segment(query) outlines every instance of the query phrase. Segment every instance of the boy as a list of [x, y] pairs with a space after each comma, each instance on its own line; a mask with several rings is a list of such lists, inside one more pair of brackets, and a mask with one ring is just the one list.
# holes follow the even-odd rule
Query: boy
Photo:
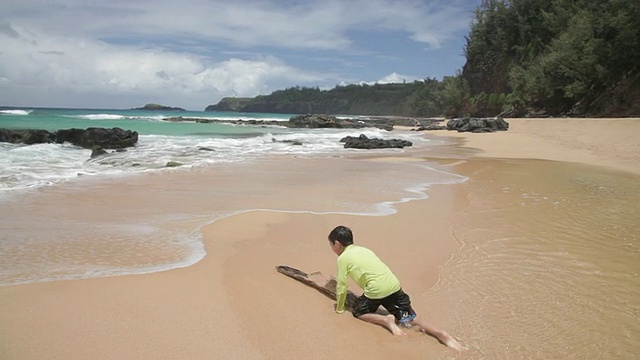
[[[332, 230], [328, 237], [331, 248], [338, 257], [337, 284], [336, 293], [337, 297], [336, 312], [341, 314], [345, 309], [345, 303], [348, 286], [347, 276], [354, 280], [364, 291], [353, 310], [353, 316], [361, 320], [385, 327], [394, 335], [407, 335], [395, 321], [406, 327], [418, 326], [421, 331], [434, 337], [447, 346], [458, 351], [462, 350], [462, 346], [449, 334], [418, 318], [415, 312], [412, 308], [409, 296], [403, 292], [399, 281], [387, 266], [378, 258], [374, 252], [364, 247], [354, 245], [352, 232], [348, 227], [339, 226]], [[381, 304], [391, 315], [383, 315], [375, 313]]]

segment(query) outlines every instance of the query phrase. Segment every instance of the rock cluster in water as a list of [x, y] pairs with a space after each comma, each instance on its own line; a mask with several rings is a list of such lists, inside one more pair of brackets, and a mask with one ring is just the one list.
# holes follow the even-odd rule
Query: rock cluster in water
[[99, 147], [105, 149], [121, 149], [134, 146], [138, 141], [138, 133], [134, 131], [117, 128], [95, 128], [79, 129], [75, 128], [58, 130], [54, 132], [38, 129], [26, 129], [22, 130], [0, 129], [0, 142], [4, 142], [26, 144], [53, 143], [63, 143], [67, 142], [77, 146], [89, 149], [93, 149]]
[[362, 134], [357, 137], [349, 136], [344, 137], [339, 141], [344, 143], [344, 148], [365, 149], [400, 148], [409, 147], [413, 145], [410, 141], [399, 139], [388, 139], [368, 138], [366, 135]]

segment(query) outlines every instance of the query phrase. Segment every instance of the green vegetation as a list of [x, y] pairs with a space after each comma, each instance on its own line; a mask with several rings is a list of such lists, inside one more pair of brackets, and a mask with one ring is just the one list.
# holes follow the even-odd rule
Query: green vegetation
[[[337, 86], [330, 90], [322, 90], [318, 88], [296, 87], [276, 91], [267, 96], [258, 96], [245, 103], [241, 111], [250, 112], [264, 112], [298, 114], [313, 113], [340, 114], [399, 115], [411, 115], [417, 112], [414, 106], [418, 100], [416, 94], [423, 93], [427, 96], [430, 90], [422, 80], [406, 84], [393, 84], [357, 85]], [[225, 98], [216, 105], [209, 106], [206, 110], [229, 111], [237, 110], [226, 105], [232, 102], [231, 98]]]
[[223, 112], [224, 111], [243, 111], [244, 107], [251, 103], [254, 98], [231, 98], [224, 98], [216, 105], [211, 105], [206, 108], [205, 111], [212, 111], [216, 107], [224, 108]]
[[636, 0], [509, 0], [485, 0], [477, 10], [465, 50], [467, 61], [464, 67], [462, 76], [469, 84], [473, 101], [469, 111], [485, 114], [507, 109], [523, 112], [527, 109], [540, 110], [552, 115], [625, 115], [638, 114], [640, 109], [637, 104], [625, 103], [624, 98], [637, 99], [640, 94], [639, 72], [640, 40], [640, 3]]
[[[205, 111], [232, 111], [300, 114], [313, 113], [359, 115], [390, 115], [432, 117], [446, 115], [456, 115], [463, 110], [468, 101], [463, 91], [466, 87], [461, 77], [446, 77], [441, 81], [430, 79], [403, 84], [386, 84], [337, 86], [330, 90], [322, 90], [318, 88], [294, 87], [276, 91], [268, 95], [251, 98], [242, 102], [242, 106], [237, 106], [238, 102], [233, 98], [224, 98], [218, 104], [208, 106]], [[234, 108], [229, 104], [235, 104]]]
[[492, 116], [503, 113], [518, 117], [528, 113], [558, 116], [627, 116], [640, 115], [640, 4], [638, 0], [484, 0], [476, 10], [465, 48], [466, 63], [460, 73], [439, 80], [431, 79], [403, 84], [386, 84], [337, 86], [331, 90], [297, 87], [277, 91], [269, 95], [243, 100], [241, 106], [232, 107], [227, 104], [238, 104], [228, 98], [206, 110], [263, 112], [425, 116]]

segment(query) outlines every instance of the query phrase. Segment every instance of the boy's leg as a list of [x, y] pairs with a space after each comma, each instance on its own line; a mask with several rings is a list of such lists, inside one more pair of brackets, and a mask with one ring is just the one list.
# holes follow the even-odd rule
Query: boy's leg
[[381, 303], [381, 299], [370, 299], [363, 295], [358, 298], [357, 304], [353, 310], [353, 316], [364, 321], [382, 326], [386, 328], [394, 335], [406, 335], [406, 333], [396, 324], [394, 315], [381, 315], [376, 313]]
[[375, 313], [368, 313], [358, 316], [357, 318], [364, 321], [382, 326], [386, 328], [394, 335], [408, 335], [396, 324], [394, 315], [383, 315]]
[[417, 317], [413, 319], [412, 324], [418, 326], [421, 331], [438, 339], [442, 343], [451, 348], [458, 351], [462, 351], [464, 348], [451, 336], [446, 332], [438, 328], [434, 325], [424, 320]]
[[382, 304], [400, 322], [404, 315], [412, 317], [411, 324], [419, 327], [422, 332], [438, 339], [442, 343], [451, 348], [460, 351], [464, 349], [457, 341], [446, 332], [438, 328], [434, 325], [424, 320], [418, 318], [414, 310], [412, 309], [409, 295], [401, 289], [399, 291], [384, 299]]

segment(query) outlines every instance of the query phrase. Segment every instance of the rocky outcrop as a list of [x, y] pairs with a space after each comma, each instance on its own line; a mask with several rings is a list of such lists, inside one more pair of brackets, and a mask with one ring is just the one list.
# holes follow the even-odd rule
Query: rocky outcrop
[[435, 125], [442, 120], [437, 119], [388, 116], [377, 116], [354, 118], [345, 118], [339, 119], [333, 116], [327, 115], [306, 114], [297, 116], [290, 118], [288, 126], [298, 128], [359, 128], [374, 127], [390, 131], [396, 126], [404, 126], [409, 127], [418, 126], [422, 127]]
[[389, 131], [393, 130], [395, 126], [413, 127], [414, 131], [447, 130], [454, 130], [460, 132], [485, 132], [504, 131], [508, 130], [509, 125], [502, 117], [488, 118], [461, 118], [449, 120], [446, 125], [442, 125], [444, 119], [383, 116], [348, 118], [339, 118], [329, 115], [307, 114], [290, 117], [289, 121], [260, 120], [203, 119], [199, 118], [173, 117], [162, 119], [166, 121], [177, 122], [186, 121], [202, 123], [230, 123], [239, 125], [278, 126], [283, 126], [291, 128], [333, 128], [356, 129], [371, 127], [379, 128]]
[[363, 128], [368, 126], [364, 123], [349, 119], [339, 119], [334, 116], [326, 115], [309, 114], [305, 115], [302, 115], [291, 117], [287, 126], [294, 128]]
[[455, 130], [459, 132], [471, 132], [478, 133], [485, 132], [504, 131], [508, 130], [509, 125], [502, 117], [498, 117], [494, 118], [464, 118], [452, 119], [447, 122], [447, 130]]
[[31, 144], [44, 143], [51, 143], [55, 142], [56, 135], [52, 133], [45, 130], [18, 130], [0, 129], [0, 142]]
[[340, 142], [344, 142], [344, 148], [367, 149], [399, 148], [402, 148], [412, 146], [412, 142], [406, 140], [396, 139], [391, 139], [387, 140], [375, 138], [368, 138], [366, 135], [362, 134], [357, 137], [348, 136], [341, 139]]
[[413, 130], [417, 131], [426, 131], [443, 130], [447, 130], [447, 127], [443, 125], [439, 125], [436, 123], [428, 123], [430, 124], [422, 125], [422, 124], [418, 126], [418, 127]]
[[393, 130], [394, 126], [406, 126], [410, 127], [414, 126], [429, 127], [443, 121], [440, 119], [401, 117], [391, 116], [381, 116], [346, 118], [338, 118], [334, 116], [321, 114], [307, 114], [290, 117], [289, 121], [263, 120], [205, 119], [200, 118], [176, 117], [163, 118], [164, 121], [177, 122], [217, 123], [226, 123], [239, 125], [266, 126], [283, 126], [293, 128], [360, 128], [375, 127], [389, 131]]
[[104, 149], [120, 149], [134, 146], [138, 140], [138, 133], [130, 130], [124, 130], [120, 128], [95, 128], [79, 129], [74, 128], [70, 129], [63, 129], [53, 132], [37, 129], [14, 130], [8, 129], [0, 129], [0, 142], [19, 143], [25, 144], [48, 143], [63, 143], [68, 142], [74, 145], [89, 149], [100, 147]]
[[105, 149], [99, 146], [96, 146], [92, 148], [92, 152], [90, 156], [91, 159], [105, 155], [109, 154], [108, 153]]
[[222, 123], [226, 124], [247, 125], [267, 125], [272, 126], [276, 125], [283, 126], [287, 126], [287, 121], [267, 120], [246, 120], [236, 119], [238, 120], [230, 119], [218, 119], [198, 118], [194, 118], [178, 116], [174, 117], [163, 118], [162, 121], [175, 122], [184, 122], [207, 123]]

